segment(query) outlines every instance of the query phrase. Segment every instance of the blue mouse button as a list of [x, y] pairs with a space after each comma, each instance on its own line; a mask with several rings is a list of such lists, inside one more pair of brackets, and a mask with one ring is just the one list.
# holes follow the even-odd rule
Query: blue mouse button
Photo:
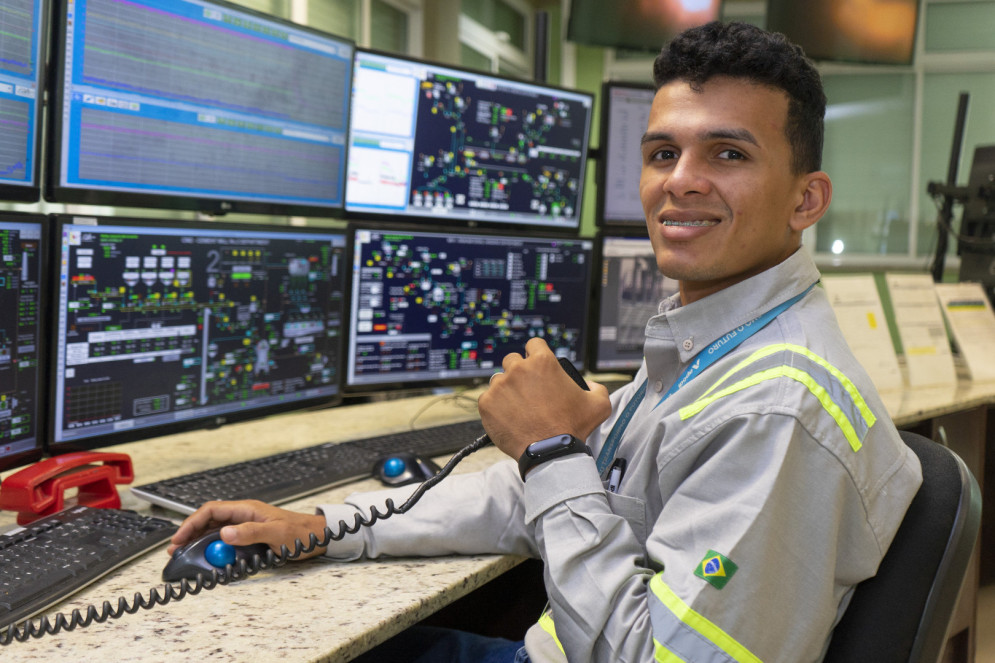
[[265, 560], [269, 547], [264, 544], [254, 544], [246, 546], [233, 546], [220, 540], [220, 530], [216, 529], [205, 533], [199, 538], [177, 549], [163, 570], [162, 577], [165, 582], [177, 582], [183, 579], [193, 579], [200, 575], [205, 578], [210, 578], [214, 572], [223, 575], [227, 565], [235, 566], [243, 559], [249, 566], [256, 555]]
[[227, 565], [233, 565], [236, 560], [236, 552], [233, 546], [220, 540], [210, 542], [205, 550], [204, 555], [205, 559], [213, 566], [222, 570]]
[[440, 470], [439, 466], [430, 459], [426, 459], [409, 452], [398, 452], [382, 457], [375, 463], [372, 474], [385, 485], [393, 487], [422, 482], [436, 474]]
[[406, 468], [406, 464], [403, 459], [395, 456], [384, 459], [383, 474], [386, 478], [393, 478], [402, 474]]

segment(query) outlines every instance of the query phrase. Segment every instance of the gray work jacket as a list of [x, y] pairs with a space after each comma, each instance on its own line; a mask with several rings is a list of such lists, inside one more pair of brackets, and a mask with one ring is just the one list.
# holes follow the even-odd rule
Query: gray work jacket
[[[511, 553], [542, 557], [549, 608], [525, 637], [532, 661], [819, 661], [855, 584], [873, 575], [922, 479], [917, 459], [901, 441], [870, 380], [848, 348], [822, 289], [817, 287], [661, 402], [661, 397], [702, 352], [721, 347], [728, 334], [803, 292], [818, 280], [819, 273], [807, 253], [801, 250], [774, 268], [685, 307], [676, 296], [661, 303], [661, 313], [647, 321], [644, 364], [632, 383], [612, 395], [613, 415], [588, 441], [596, 457], [619, 415], [644, 379], [647, 392], [623, 435], [616, 456], [627, 459], [627, 470], [617, 494], [608, 492], [592, 457], [568, 456], [535, 468], [524, 485], [510, 459], [479, 473], [452, 476], [427, 493], [418, 507], [335, 544], [327, 555], [342, 560], [382, 556]], [[407, 489], [351, 495], [346, 504], [321, 506], [331, 527], [391, 495], [400, 504], [411, 490]]]

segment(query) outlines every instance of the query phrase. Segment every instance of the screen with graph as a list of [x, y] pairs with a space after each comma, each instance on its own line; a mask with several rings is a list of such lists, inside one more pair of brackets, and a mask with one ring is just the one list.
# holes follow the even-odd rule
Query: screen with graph
[[645, 226], [645, 218], [639, 195], [639, 186], [642, 165], [641, 138], [646, 131], [655, 90], [652, 85], [615, 81], [609, 81], [602, 84], [600, 149], [602, 157], [598, 166], [597, 208], [596, 223], [606, 226], [620, 225]]
[[53, 331], [52, 451], [96, 446], [318, 404], [338, 401], [345, 276], [346, 235], [342, 232], [295, 227], [202, 222], [181, 224], [116, 218], [68, 217], [61, 217], [54, 230], [59, 265]]
[[589, 239], [458, 232], [363, 229], [353, 229], [352, 278], [346, 388], [359, 390], [481, 382], [499, 369], [506, 353], [523, 351], [528, 339], [543, 337], [556, 354], [583, 368], [585, 332], [592, 264], [593, 241]]
[[415, 221], [419, 218], [446, 224], [514, 224], [572, 230], [579, 228], [593, 100], [593, 95], [358, 49], [355, 60], [345, 211], [369, 218], [378, 216]]
[[46, 300], [43, 280], [44, 272], [43, 216], [3, 212], [0, 216], [0, 471], [37, 460], [42, 454], [42, 434], [40, 430], [44, 420], [42, 384], [44, 353], [43, 318]]
[[590, 366], [593, 371], [635, 373], [642, 364], [646, 322], [657, 313], [661, 300], [678, 292], [678, 282], [659, 273], [650, 239], [643, 233], [601, 235], [598, 239], [598, 282], [595, 287], [595, 311], [591, 318], [592, 325]]
[[186, 209], [218, 214], [232, 211], [323, 216], [342, 209], [353, 42], [221, 2], [200, 0], [61, 0], [54, 98], [52, 148], [46, 197], [52, 201]]
[[45, 75], [45, 27], [47, 23], [47, 2], [43, 0], [5, 0], [0, 6], [0, 200], [35, 202], [40, 198], [40, 146], [42, 107], [44, 96], [43, 83]]

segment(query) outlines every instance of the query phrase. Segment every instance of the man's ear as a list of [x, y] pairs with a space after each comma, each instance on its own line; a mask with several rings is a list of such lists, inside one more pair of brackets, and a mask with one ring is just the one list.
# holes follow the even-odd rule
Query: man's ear
[[790, 226], [795, 232], [800, 232], [816, 223], [825, 213], [830, 203], [832, 196], [832, 184], [828, 175], [821, 170], [806, 174], [802, 179], [801, 202], [794, 210], [790, 222]]

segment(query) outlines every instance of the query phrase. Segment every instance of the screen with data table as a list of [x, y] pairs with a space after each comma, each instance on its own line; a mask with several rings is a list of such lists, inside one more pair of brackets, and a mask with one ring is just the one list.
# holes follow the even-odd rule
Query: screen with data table
[[645, 218], [639, 194], [639, 185], [642, 167], [641, 138], [646, 131], [655, 90], [651, 85], [614, 81], [609, 81], [602, 84], [600, 149], [602, 156], [598, 169], [597, 224], [605, 226], [644, 226]]
[[43, 216], [11, 213], [0, 215], [0, 470], [37, 459], [42, 453], [42, 434], [40, 429], [44, 417], [42, 383], [44, 352], [43, 316], [46, 300], [43, 279], [44, 271]]
[[45, 27], [47, 23], [47, 0], [5, 0], [0, 5], [0, 200], [35, 202], [40, 198], [40, 141], [45, 69]]
[[233, 211], [325, 215], [342, 208], [353, 42], [229, 4], [212, 0], [62, 0], [53, 118], [53, 157], [50, 169], [51, 190], [45, 196], [55, 201], [191, 209], [215, 214]]
[[556, 354], [583, 368], [585, 331], [591, 274], [593, 242], [588, 239], [390, 230], [354, 229], [349, 344], [346, 388], [378, 388], [479, 382], [501, 368], [502, 358], [510, 352], [522, 352], [529, 338], [543, 337]]
[[161, 434], [178, 428], [208, 426], [236, 419], [337, 400], [340, 390], [339, 365], [343, 324], [345, 235], [340, 232], [271, 226], [240, 226], [207, 222], [177, 226], [139, 220], [103, 219], [95, 226], [86, 219], [63, 217], [57, 227], [59, 266], [55, 327], [54, 444], [83, 447]]
[[358, 49], [355, 62], [345, 210], [363, 216], [460, 225], [515, 224], [574, 230], [578, 229], [594, 95]]

